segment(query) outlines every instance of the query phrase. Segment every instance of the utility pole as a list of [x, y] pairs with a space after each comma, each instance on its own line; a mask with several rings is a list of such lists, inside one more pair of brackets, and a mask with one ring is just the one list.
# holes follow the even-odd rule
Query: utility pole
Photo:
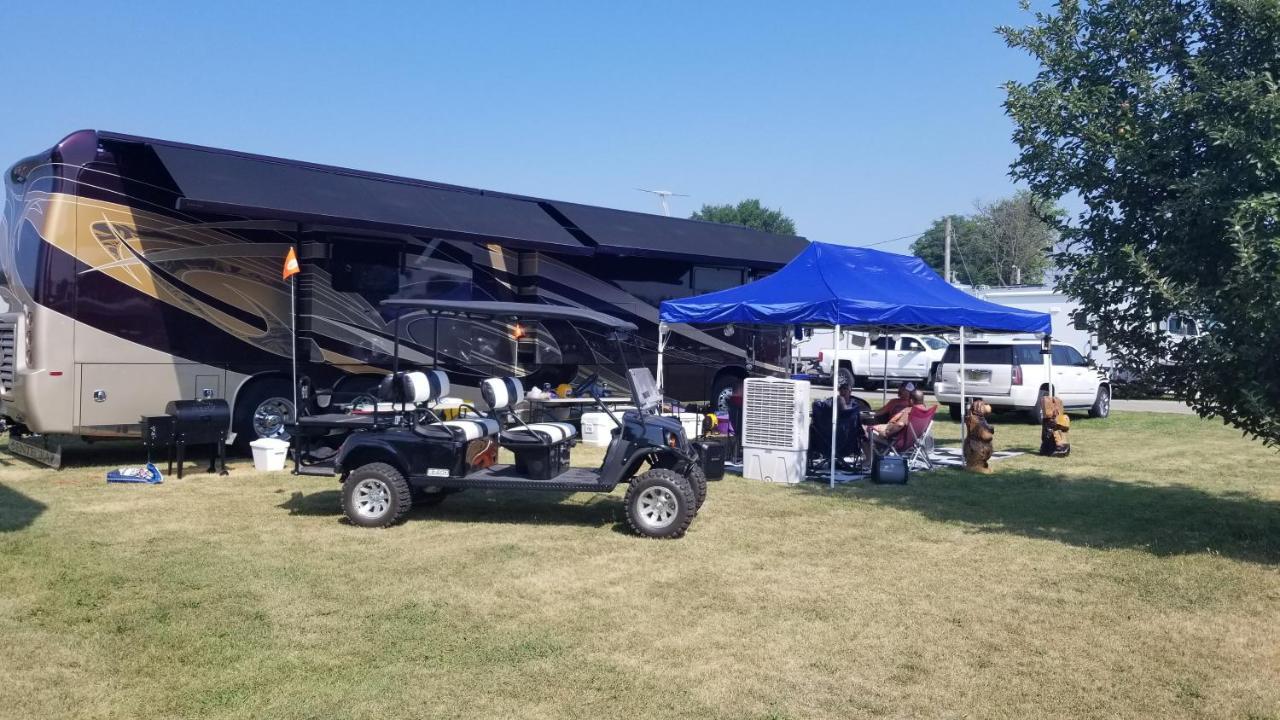
[[946, 219], [945, 230], [944, 253], [944, 278], [948, 283], [952, 283], [951, 262], [952, 228], [952, 223], [949, 215]]

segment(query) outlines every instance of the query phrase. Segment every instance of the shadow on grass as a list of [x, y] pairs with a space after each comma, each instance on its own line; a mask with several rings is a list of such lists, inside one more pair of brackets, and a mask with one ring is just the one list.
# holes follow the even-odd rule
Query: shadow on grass
[[11, 532], [23, 529], [32, 524], [35, 520], [46, 508], [44, 504], [0, 483], [0, 532]]
[[[407, 522], [423, 520], [464, 523], [516, 524], [556, 524], [600, 527], [611, 525], [616, 531], [630, 535], [631, 531], [625, 524], [621, 499], [611, 495], [597, 495], [585, 503], [564, 503], [575, 493], [548, 491], [489, 491], [477, 489], [454, 493], [437, 505], [430, 506], [416, 503], [405, 518]], [[342, 517], [341, 493], [338, 489], [309, 493], [293, 492], [289, 498], [278, 506], [293, 515], [331, 517]]]
[[[915, 512], [935, 521], [974, 526], [979, 532], [1004, 533], [1057, 541], [1080, 547], [1111, 549], [1136, 549], [1160, 556], [1207, 553], [1263, 564], [1280, 564], [1280, 504], [1245, 494], [1212, 494], [1189, 486], [1120, 482], [1100, 477], [1069, 477], [1032, 470], [1018, 470], [986, 476], [949, 472], [928, 476], [916, 475], [906, 487], [872, 487], [874, 494], [846, 495], [850, 501], [870, 502]], [[829, 494], [825, 487], [801, 487], [806, 493]]]

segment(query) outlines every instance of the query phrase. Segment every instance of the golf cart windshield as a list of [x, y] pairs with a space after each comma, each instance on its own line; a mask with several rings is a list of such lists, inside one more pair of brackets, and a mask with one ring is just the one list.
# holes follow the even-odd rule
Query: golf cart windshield
[[634, 368], [628, 370], [628, 377], [632, 387], [633, 397], [638, 409], [644, 412], [650, 412], [658, 408], [660, 403], [660, 398], [653, 375], [648, 368]]

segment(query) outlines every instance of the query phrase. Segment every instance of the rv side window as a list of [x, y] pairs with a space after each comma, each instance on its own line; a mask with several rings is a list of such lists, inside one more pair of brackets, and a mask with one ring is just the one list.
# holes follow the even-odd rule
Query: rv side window
[[330, 267], [333, 289], [342, 292], [360, 292], [370, 295], [390, 296], [400, 288], [400, 271], [401, 255], [399, 246], [369, 243], [339, 241], [333, 244]]
[[718, 291], [742, 285], [744, 280], [744, 273], [742, 269], [707, 267], [700, 266], [693, 269], [693, 294], [699, 294]]

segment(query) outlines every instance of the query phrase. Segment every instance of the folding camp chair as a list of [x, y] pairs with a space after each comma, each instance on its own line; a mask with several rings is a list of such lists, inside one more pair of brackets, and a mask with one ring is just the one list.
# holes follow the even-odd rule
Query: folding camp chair
[[912, 470], [933, 469], [933, 464], [929, 456], [934, 444], [932, 428], [938, 405], [930, 407], [918, 406], [912, 407], [908, 415], [908, 423], [903, 429], [888, 438], [875, 437], [874, 452], [881, 456], [889, 455], [903, 457]]

